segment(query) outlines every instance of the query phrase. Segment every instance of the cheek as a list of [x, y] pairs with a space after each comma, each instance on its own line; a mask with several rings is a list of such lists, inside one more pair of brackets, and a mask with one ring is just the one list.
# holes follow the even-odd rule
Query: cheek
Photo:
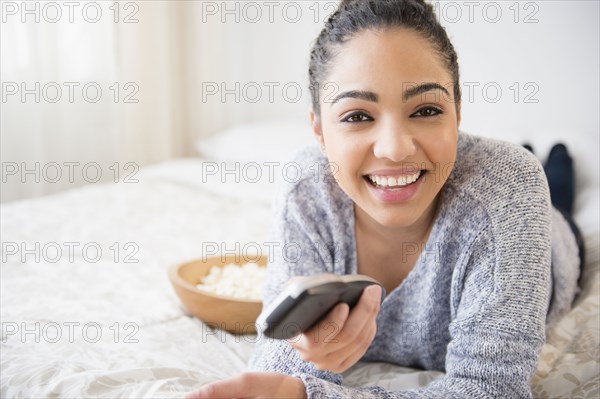
[[458, 135], [457, 137], [458, 131], [454, 128], [448, 128], [444, 130], [436, 133], [435, 137], [423, 144], [422, 147], [425, 151], [428, 158], [434, 162], [436, 168], [447, 168], [449, 165], [454, 163], [456, 155], [456, 150]]
[[356, 177], [360, 175], [360, 169], [364, 156], [360, 151], [359, 146], [349, 146], [346, 144], [341, 144], [340, 146], [336, 146], [335, 150], [331, 152], [328, 151], [329, 162], [334, 164], [334, 167], [336, 171], [336, 178], [345, 190], [347, 189], [351, 190], [350, 186], [352, 185]]
[[364, 162], [367, 156], [366, 147], [349, 137], [339, 140], [328, 140], [326, 152], [329, 161], [334, 171], [335, 178], [342, 189], [348, 194], [357, 191], [356, 184], [359, 180]]
[[361, 145], [359, 143], [357, 138], [339, 129], [339, 126], [332, 124], [323, 124], [323, 135], [325, 140], [326, 154], [329, 162], [338, 165], [338, 171], [344, 171], [346, 174], [350, 168], [356, 164]]

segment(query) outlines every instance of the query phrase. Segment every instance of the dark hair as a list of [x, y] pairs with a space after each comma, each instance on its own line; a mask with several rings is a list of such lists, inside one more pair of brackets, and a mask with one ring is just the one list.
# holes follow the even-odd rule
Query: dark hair
[[459, 73], [458, 58], [453, 46], [448, 37], [446, 32], [437, 19], [432, 5], [422, 0], [343, 0], [339, 5], [336, 11], [330, 16], [320, 34], [316, 40], [311, 51], [309, 67], [309, 82], [313, 108], [316, 115], [320, 117], [320, 109], [319, 94], [322, 81], [327, 73], [327, 66], [336, 54], [336, 46], [344, 43], [358, 33], [367, 29], [390, 28], [405, 28], [413, 30], [429, 41], [441, 58], [453, 78], [453, 93], [456, 106], [460, 106], [461, 94], [459, 80]]

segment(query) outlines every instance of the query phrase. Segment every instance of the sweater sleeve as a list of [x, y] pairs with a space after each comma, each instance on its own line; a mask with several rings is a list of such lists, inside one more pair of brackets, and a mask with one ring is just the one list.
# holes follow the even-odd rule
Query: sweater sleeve
[[306, 387], [308, 398], [461, 398], [531, 398], [530, 380], [536, 368], [540, 349], [545, 339], [545, 320], [548, 303], [551, 256], [550, 239], [551, 230], [549, 197], [546, 180], [537, 164], [517, 176], [515, 180], [521, 187], [521, 193], [495, 205], [486, 205], [487, 218], [467, 252], [466, 261], [456, 267], [452, 279], [451, 305], [452, 319], [449, 328], [450, 339], [445, 359], [446, 375], [423, 388], [391, 392], [377, 386], [356, 388], [341, 386], [304, 371], [299, 375]]

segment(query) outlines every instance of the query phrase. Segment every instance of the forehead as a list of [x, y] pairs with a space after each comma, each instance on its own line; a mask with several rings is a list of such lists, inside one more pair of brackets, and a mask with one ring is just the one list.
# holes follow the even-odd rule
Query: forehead
[[438, 54], [429, 42], [414, 31], [403, 29], [386, 29], [384, 30], [368, 30], [358, 33], [354, 37], [338, 47], [336, 55], [329, 66], [329, 72], [326, 81], [335, 83], [341, 89], [369, 89], [383, 93], [385, 88], [396, 90], [406, 84], [428, 82], [437, 82], [446, 87], [452, 80], [451, 76]]

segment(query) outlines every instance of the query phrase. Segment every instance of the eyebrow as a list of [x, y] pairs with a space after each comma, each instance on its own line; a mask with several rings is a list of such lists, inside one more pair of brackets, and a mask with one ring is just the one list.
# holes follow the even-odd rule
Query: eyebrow
[[378, 95], [370, 91], [354, 90], [343, 92], [334, 97], [330, 104], [332, 105], [336, 103], [345, 98], [354, 98], [374, 102], [378, 102]]
[[410, 98], [430, 91], [436, 90], [440, 90], [444, 92], [449, 97], [449, 93], [446, 88], [439, 84], [430, 82], [431, 83], [425, 83], [413, 86], [409, 86], [409, 88], [404, 91], [403, 96], [403, 101], [406, 101]]
[[[428, 83], [424, 83], [417, 85], [411, 85], [403, 92], [403, 101], [406, 101], [412, 97], [434, 90], [441, 90], [449, 97], [449, 93], [445, 87], [437, 83], [430, 82]], [[331, 106], [336, 103], [345, 98], [354, 98], [374, 102], [378, 102], [379, 96], [374, 92], [359, 90], [352, 90], [350, 91], [343, 92], [334, 97], [331, 102]]]

